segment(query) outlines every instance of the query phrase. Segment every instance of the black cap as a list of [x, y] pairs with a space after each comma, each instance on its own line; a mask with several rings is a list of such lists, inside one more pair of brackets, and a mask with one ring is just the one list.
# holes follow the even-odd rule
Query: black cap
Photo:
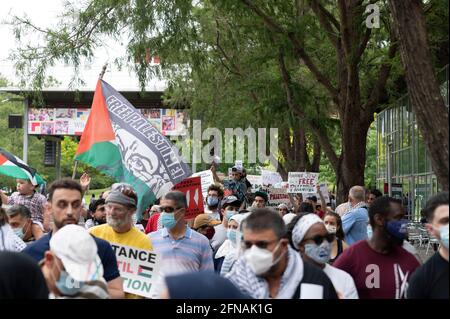
[[317, 197], [314, 195], [312, 196], [307, 197], [308, 200], [313, 200], [311, 201], [317, 202]]
[[254, 194], [255, 197], [258, 196], [262, 197], [265, 201], [267, 204], [268, 200], [268, 196], [266, 192], [260, 191], [255, 192], [255, 196]]

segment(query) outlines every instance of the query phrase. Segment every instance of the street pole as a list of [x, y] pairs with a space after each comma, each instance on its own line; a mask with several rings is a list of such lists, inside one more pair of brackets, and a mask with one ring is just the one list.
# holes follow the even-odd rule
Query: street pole
[[24, 112], [23, 119], [23, 155], [22, 160], [26, 163], [28, 163], [28, 108], [29, 110], [28, 98], [25, 98], [23, 101]]

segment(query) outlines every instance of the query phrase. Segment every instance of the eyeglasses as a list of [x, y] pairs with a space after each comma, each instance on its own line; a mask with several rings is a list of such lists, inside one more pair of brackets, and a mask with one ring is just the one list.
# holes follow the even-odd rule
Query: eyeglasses
[[330, 243], [334, 241], [335, 237], [335, 234], [328, 234], [324, 236], [318, 235], [317, 235], [311, 238], [305, 239], [303, 240], [306, 241], [311, 240], [315, 242], [315, 244], [320, 245], [321, 245], [324, 240], [326, 240]]
[[242, 243], [244, 249], [249, 249], [254, 245], [256, 245], [258, 248], [265, 249], [271, 244], [278, 241], [279, 240], [265, 241], [258, 241], [254, 242], [250, 241], [245, 241], [245, 239]]

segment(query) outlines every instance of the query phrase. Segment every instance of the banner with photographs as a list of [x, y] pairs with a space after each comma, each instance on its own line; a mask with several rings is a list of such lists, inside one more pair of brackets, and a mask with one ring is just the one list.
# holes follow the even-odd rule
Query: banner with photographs
[[[28, 112], [28, 134], [33, 135], [60, 135], [81, 136], [90, 113], [90, 108], [86, 107], [81, 107], [77, 108], [30, 108]], [[186, 136], [189, 125], [188, 119], [183, 110], [167, 109], [139, 109], [143, 116], [161, 133], [166, 136]]]

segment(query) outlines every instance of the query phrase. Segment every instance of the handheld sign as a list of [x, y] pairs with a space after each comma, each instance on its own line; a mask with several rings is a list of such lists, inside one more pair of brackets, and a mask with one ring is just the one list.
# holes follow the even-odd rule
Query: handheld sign
[[272, 186], [283, 181], [281, 175], [277, 172], [270, 171], [266, 170], [262, 170], [262, 184], [265, 185], [272, 185]]
[[252, 184], [251, 192], [253, 192], [253, 193], [260, 189], [262, 186], [262, 177], [259, 175], [247, 175], [246, 177], [248, 181]]
[[268, 195], [268, 202], [266, 206], [269, 207], [276, 207], [281, 204], [284, 204], [289, 205], [290, 203], [290, 199], [286, 188], [277, 188], [269, 187], [263, 189]]
[[316, 193], [316, 187], [318, 180], [319, 173], [299, 172], [289, 172], [288, 176], [288, 180], [289, 186], [288, 193]]
[[210, 185], [213, 184], [214, 184], [214, 180], [212, 171], [210, 170], [204, 170], [206, 171], [202, 171], [192, 174], [191, 177], [197, 177], [197, 176], [201, 178], [201, 182], [202, 192], [203, 197], [206, 198], [207, 196], [207, 191]]
[[160, 262], [160, 257], [152, 251], [126, 246], [115, 243], [110, 243], [116, 255], [117, 263], [123, 282], [123, 289], [125, 292], [149, 298], [152, 297], [153, 288], [159, 274]]
[[175, 185], [172, 189], [174, 190], [178, 190], [186, 194], [187, 203], [187, 207], [185, 216], [185, 220], [193, 219], [199, 214], [204, 212], [203, 196], [202, 193], [201, 178], [197, 176], [198, 177], [193, 177], [187, 178]]

